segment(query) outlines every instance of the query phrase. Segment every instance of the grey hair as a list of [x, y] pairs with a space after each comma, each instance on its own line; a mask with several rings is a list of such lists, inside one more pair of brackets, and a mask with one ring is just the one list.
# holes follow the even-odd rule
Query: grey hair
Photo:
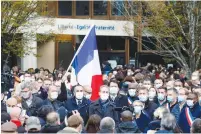
[[100, 123], [100, 129], [104, 129], [113, 130], [115, 129], [115, 121], [110, 117], [106, 117], [102, 119]]
[[47, 124], [53, 125], [57, 125], [58, 121], [60, 121], [60, 119], [59, 114], [55, 112], [52, 112], [48, 114], [46, 120], [47, 118]]
[[31, 88], [31, 82], [24, 82], [21, 84], [21, 88], [22, 90], [26, 88], [27, 88], [31, 90], [32, 86]]
[[172, 113], [167, 113], [166, 115], [165, 113], [161, 120], [161, 128], [167, 130], [174, 130], [176, 126], [176, 120], [174, 116], [175, 115], [170, 114]]

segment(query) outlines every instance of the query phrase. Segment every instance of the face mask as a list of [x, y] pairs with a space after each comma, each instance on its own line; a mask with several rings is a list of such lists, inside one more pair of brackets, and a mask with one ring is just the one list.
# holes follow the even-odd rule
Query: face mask
[[7, 105], [7, 113], [10, 113], [12, 111], [12, 107], [8, 107]]
[[182, 87], [174, 87], [178, 92], [181, 88]]
[[85, 98], [90, 99], [92, 95], [91, 94], [87, 94], [86, 96], [85, 94]]
[[191, 109], [194, 105], [193, 100], [187, 100], [186, 104], [187, 102], [187, 107], [188, 105]]
[[152, 88], [151, 87], [151, 85], [142, 85], [148, 89]]
[[116, 75], [117, 73], [117, 71], [113, 71], [113, 75]]
[[109, 98], [109, 94], [105, 93], [101, 93], [100, 97], [101, 99], [101, 100], [105, 101]]
[[161, 84], [155, 84], [155, 88], [157, 88], [157, 89], [161, 87], [163, 85]]
[[28, 99], [30, 96], [30, 92], [22, 92], [21, 95], [23, 99]]
[[27, 82], [31, 82], [31, 78], [25, 78], [24, 81]]
[[179, 95], [178, 98], [178, 102], [184, 102], [185, 100], [185, 98], [184, 97]]
[[145, 102], [147, 101], [148, 97], [144, 95], [139, 95], [141, 96], [138, 96], [140, 101]]
[[51, 92], [50, 97], [52, 98], [50, 99], [56, 100], [58, 96], [58, 92]]
[[76, 96], [77, 99], [81, 100], [83, 97], [83, 92], [77, 92], [75, 96]]
[[158, 100], [161, 101], [165, 99], [165, 95], [164, 95], [160, 93], [158, 95]]
[[131, 97], [134, 97], [136, 93], [136, 90], [134, 89], [129, 89], [128, 92]]
[[169, 103], [173, 102], [173, 97], [171, 96], [167, 96], [167, 100]]
[[156, 92], [151, 92], [153, 91], [149, 92], [149, 98], [152, 99], [156, 96]]
[[141, 113], [141, 112], [143, 108], [140, 106], [134, 106], [134, 112], [137, 114]]
[[110, 94], [117, 94], [118, 92], [118, 88], [116, 87], [110, 87]]

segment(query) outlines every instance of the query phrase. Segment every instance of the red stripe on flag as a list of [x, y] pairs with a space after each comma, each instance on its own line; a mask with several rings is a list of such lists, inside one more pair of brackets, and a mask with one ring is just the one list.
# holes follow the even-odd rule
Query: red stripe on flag
[[188, 109], [186, 107], [185, 112], [186, 116], [189, 126], [191, 126], [192, 125], [188, 114]]
[[103, 85], [102, 75], [94, 75], [92, 78], [92, 84], [91, 82], [92, 91], [92, 95], [91, 100], [94, 101], [98, 99], [99, 97], [99, 89], [101, 85]]

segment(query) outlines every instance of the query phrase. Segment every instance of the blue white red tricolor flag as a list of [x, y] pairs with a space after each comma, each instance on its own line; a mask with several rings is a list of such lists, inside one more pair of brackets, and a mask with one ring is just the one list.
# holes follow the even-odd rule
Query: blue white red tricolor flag
[[72, 64], [73, 68], [76, 78], [77, 81], [80, 85], [85, 86], [83, 85], [88, 85], [92, 87], [92, 95], [91, 100], [96, 100], [99, 98], [99, 94], [98, 96], [100, 86], [103, 84], [102, 76], [99, 59], [99, 56], [97, 48], [96, 35], [95, 30], [95, 26], [91, 26], [89, 31], [83, 40], [75, 54], [73, 58]]

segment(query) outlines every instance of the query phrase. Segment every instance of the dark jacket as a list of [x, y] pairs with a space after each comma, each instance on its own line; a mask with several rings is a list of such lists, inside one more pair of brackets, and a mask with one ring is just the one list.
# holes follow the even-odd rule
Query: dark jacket
[[1, 114], [3, 112], [7, 112], [7, 108], [5, 102], [1, 101]]
[[128, 104], [131, 105], [132, 105], [135, 100], [139, 100], [139, 98], [137, 96], [131, 97], [128, 95]]
[[68, 111], [68, 113], [70, 113], [74, 110], [78, 110], [78, 111], [82, 117], [85, 123], [86, 124], [88, 120], [89, 116], [88, 109], [89, 111], [90, 100], [86, 99], [87, 98], [83, 97], [82, 102], [83, 103], [79, 106], [77, 105], [76, 98], [74, 97], [66, 101], [64, 105], [65, 107]]
[[41, 98], [34, 96], [32, 96], [32, 102], [30, 106], [27, 105], [26, 100], [23, 99], [21, 105], [22, 103], [22, 107], [25, 111], [26, 110], [28, 116], [36, 116], [37, 114], [38, 109], [43, 105], [43, 100]]
[[194, 104], [193, 108], [190, 108], [190, 112], [191, 112], [193, 117], [195, 118], [193, 119], [197, 118], [201, 118], [201, 107], [198, 102]]
[[139, 128], [141, 132], [145, 132], [145, 134], [148, 128], [148, 126], [151, 121], [150, 117], [149, 116], [146, 112], [147, 111], [142, 111], [140, 117], [137, 119], [135, 119], [138, 127]]
[[118, 107], [128, 106], [128, 97], [124, 95], [120, 95], [120, 94], [115, 98], [114, 102], [117, 108]]
[[49, 105], [53, 107], [55, 111], [59, 110], [60, 107], [63, 106], [63, 103], [57, 100], [52, 101], [47, 98], [47, 99], [43, 101], [43, 105]]
[[64, 82], [61, 83], [61, 89], [60, 87], [61, 91], [61, 92], [58, 96], [57, 100], [61, 102], [63, 102], [67, 100], [67, 90]]
[[161, 104], [160, 104], [158, 100], [156, 104], [158, 105], [158, 107], [162, 106], [166, 106], [167, 102], [168, 104], [167, 100]]
[[96, 114], [98, 115], [102, 118], [106, 117], [110, 117], [114, 119], [115, 123], [118, 124], [118, 115], [114, 108], [116, 107], [114, 103], [110, 101], [107, 101], [107, 105], [104, 105], [107, 107], [103, 108], [101, 105], [103, 104], [101, 104], [101, 100], [100, 99], [96, 101], [91, 103], [91, 105], [89, 107], [89, 116], [93, 115], [91, 114]]
[[170, 108], [170, 112], [175, 116], [177, 122], [178, 122], [180, 113], [180, 108], [178, 103], [177, 103]]
[[150, 122], [148, 126], [148, 130], [159, 130], [160, 128], [160, 126], [161, 120], [154, 120]]
[[156, 111], [154, 110], [158, 108], [158, 105], [151, 101], [147, 100], [145, 103], [145, 106], [144, 111], [146, 111], [151, 118], [152, 120], [153, 116], [153, 112]]
[[138, 127], [136, 123], [136, 122], [129, 121], [127, 122], [122, 122], [119, 124], [117, 130], [116, 128], [117, 133], [141, 133], [141, 132]]
[[47, 124], [41, 128], [41, 133], [56, 133], [61, 130], [61, 129], [60, 125], [51, 125]]

